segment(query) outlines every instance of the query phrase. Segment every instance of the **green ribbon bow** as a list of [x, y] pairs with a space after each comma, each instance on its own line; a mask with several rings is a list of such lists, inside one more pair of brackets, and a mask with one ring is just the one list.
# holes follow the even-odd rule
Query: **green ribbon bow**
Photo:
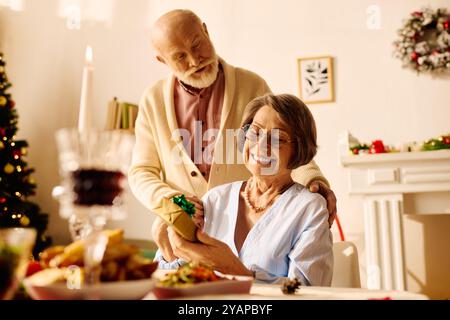
[[172, 198], [172, 201], [179, 206], [192, 218], [192, 217], [195, 213], [196, 210], [194, 204], [186, 199], [184, 195], [180, 195]]

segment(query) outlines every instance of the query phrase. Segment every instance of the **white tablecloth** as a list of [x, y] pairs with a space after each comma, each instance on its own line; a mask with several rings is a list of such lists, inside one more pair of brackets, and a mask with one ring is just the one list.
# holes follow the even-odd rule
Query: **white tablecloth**
[[[425, 295], [403, 291], [396, 291], [374, 290], [350, 288], [311, 287], [300, 287], [295, 294], [289, 295], [282, 294], [281, 285], [258, 284], [254, 283], [249, 294], [241, 295], [212, 295], [191, 297], [187, 299], [204, 300], [266, 300], [264, 299], [273, 300], [281, 299], [284, 300], [305, 300], [309, 299], [320, 300], [356, 300], [379, 299], [415, 300], [424, 300], [429, 299]], [[143, 299], [149, 300], [156, 299], [152, 292]], [[156, 273], [156, 279], [165, 272], [159, 269]]]

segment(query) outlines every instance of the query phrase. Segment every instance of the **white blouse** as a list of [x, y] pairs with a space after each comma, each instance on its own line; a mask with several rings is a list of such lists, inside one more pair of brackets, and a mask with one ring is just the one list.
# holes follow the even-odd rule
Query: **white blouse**
[[280, 196], [255, 224], [249, 232], [240, 251], [237, 251], [234, 240], [235, 231], [239, 201], [239, 194], [243, 181], [239, 181], [213, 188], [204, 195], [202, 199], [204, 205], [205, 223], [204, 231], [209, 235], [226, 243], [247, 268], [255, 272], [256, 280], [270, 283], [279, 282], [286, 278], [292, 278], [297, 277], [303, 285], [320, 286], [331, 286], [333, 264], [332, 241], [332, 234], [329, 228], [327, 205], [325, 199], [317, 193], [312, 193], [303, 186], [297, 183], [293, 185]]

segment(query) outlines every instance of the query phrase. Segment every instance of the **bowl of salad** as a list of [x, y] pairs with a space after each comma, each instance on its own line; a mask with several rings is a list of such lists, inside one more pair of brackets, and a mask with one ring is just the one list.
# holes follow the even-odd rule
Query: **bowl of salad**
[[211, 295], [238, 294], [249, 294], [254, 278], [252, 277], [221, 274], [204, 265], [190, 263], [180, 267], [174, 272], [170, 272], [161, 277], [157, 282], [153, 291], [154, 295], [159, 299], [166, 299], [198, 296]]

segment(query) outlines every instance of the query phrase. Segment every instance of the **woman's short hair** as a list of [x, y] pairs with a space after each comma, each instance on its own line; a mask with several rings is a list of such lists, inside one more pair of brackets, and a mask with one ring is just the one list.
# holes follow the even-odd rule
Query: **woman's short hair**
[[256, 114], [262, 107], [267, 106], [272, 107], [280, 116], [280, 117], [290, 130], [291, 138], [293, 140], [294, 152], [288, 164], [288, 169], [294, 169], [309, 163], [313, 159], [317, 152], [317, 136], [315, 120], [312, 114], [308, 108], [300, 99], [293, 95], [287, 94], [276, 95], [268, 94], [254, 99], [246, 106], [241, 127], [251, 124]]

